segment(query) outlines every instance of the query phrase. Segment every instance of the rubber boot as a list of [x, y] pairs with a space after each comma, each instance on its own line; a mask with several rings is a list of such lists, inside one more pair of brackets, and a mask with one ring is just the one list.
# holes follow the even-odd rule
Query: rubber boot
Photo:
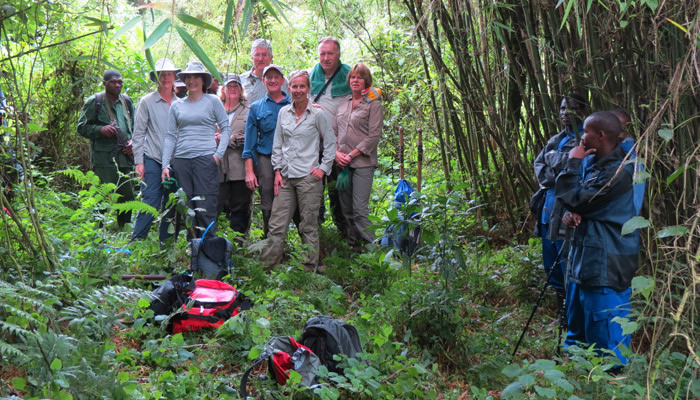
[[263, 237], [264, 239], [268, 237], [269, 229], [269, 222], [271, 214], [271, 210], [260, 210], [262, 211], [263, 219]]

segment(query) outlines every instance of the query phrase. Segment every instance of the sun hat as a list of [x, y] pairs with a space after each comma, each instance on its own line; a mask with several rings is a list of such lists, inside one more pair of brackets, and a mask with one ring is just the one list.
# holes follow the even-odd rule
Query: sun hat
[[178, 88], [179, 87], [186, 87], [185, 83], [181, 80], [180, 79], [176, 79], [174, 82], [174, 87]]
[[187, 64], [185, 70], [178, 73], [176, 76], [184, 82], [184, 77], [187, 75], [202, 75], [204, 83], [204, 90], [208, 89], [211, 85], [213, 79], [211, 74], [207, 71], [205, 67], [201, 62], [197, 61], [192, 61]]
[[281, 67], [275, 64], [271, 64], [264, 68], [262, 76], [264, 78], [267, 72], [271, 70], [277, 70], [283, 77], [284, 75], [284, 73]]
[[[176, 67], [172, 61], [166, 58], [162, 58], [157, 60], [155, 64], [155, 72], [166, 72], [171, 71], [177, 74], [182, 70]], [[150, 71], [149, 76], [150, 80], [157, 83], [158, 81], [157, 77], [154, 71]]]
[[239, 84], [242, 88], [242, 82], [239, 75], [234, 73], [232, 73], [224, 76], [224, 80], [223, 84], [225, 87], [228, 83], [232, 82], [235, 82]]

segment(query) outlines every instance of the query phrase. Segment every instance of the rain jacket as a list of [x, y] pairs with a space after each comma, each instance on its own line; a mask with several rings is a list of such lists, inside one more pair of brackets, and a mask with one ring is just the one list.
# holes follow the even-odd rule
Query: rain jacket
[[621, 232], [623, 224], [636, 215], [633, 199], [633, 181], [634, 165], [630, 163], [622, 165], [626, 154], [619, 144], [611, 153], [593, 162], [584, 172], [581, 168], [582, 159], [568, 159], [566, 170], [557, 177], [555, 186], [556, 198], [567, 210], [580, 214], [582, 218], [579, 226], [575, 229], [568, 269], [568, 280], [586, 287], [609, 287], [619, 292], [628, 289], [638, 265], [638, 254], [640, 240], [638, 230], [623, 236]]

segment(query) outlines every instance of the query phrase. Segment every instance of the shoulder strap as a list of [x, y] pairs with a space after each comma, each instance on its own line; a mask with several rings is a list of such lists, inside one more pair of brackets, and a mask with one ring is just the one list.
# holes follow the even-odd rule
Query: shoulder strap
[[121, 95], [119, 96], [120, 102], [121, 102], [124, 109], [124, 111], [126, 115], [127, 124], [129, 128], [129, 132], [131, 132], [132, 131], [130, 115], [130, 108], [128, 107], [127, 106], [125, 98], [128, 99], [129, 104], [132, 105], [131, 100], [127, 95]]
[[333, 74], [326, 82], [322, 88], [314, 99], [313, 103], [317, 103], [318, 99], [324, 94], [326, 89], [328, 86], [334, 79], [341, 69], [341, 65], [340, 62], [336, 70]]
[[95, 109], [96, 115], [98, 115], [103, 103], [104, 97], [104, 92], [100, 92], [95, 95]]

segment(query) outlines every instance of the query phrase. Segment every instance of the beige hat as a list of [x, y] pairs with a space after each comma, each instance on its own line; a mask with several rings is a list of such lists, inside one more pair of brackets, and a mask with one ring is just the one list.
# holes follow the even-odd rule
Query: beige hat
[[262, 76], [264, 78], [266, 74], [269, 70], [277, 70], [283, 77], [284, 75], [284, 73], [281, 67], [275, 64], [271, 64], [264, 68]]
[[[162, 58], [157, 60], [155, 64], [155, 72], [164, 72], [171, 71], [176, 73], [177, 75], [182, 69], [175, 67], [174, 63], [170, 60], [166, 58]], [[149, 76], [150, 80], [157, 83], [158, 80], [154, 71], [150, 71]]]
[[176, 76], [184, 82], [185, 75], [202, 75], [204, 83], [204, 90], [208, 89], [211, 85], [213, 79], [211, 74], [207, 71], [205, 67], [201, 62], [197, 61], [192, 61], [186, 64], [186, 69], [178, 73]]

